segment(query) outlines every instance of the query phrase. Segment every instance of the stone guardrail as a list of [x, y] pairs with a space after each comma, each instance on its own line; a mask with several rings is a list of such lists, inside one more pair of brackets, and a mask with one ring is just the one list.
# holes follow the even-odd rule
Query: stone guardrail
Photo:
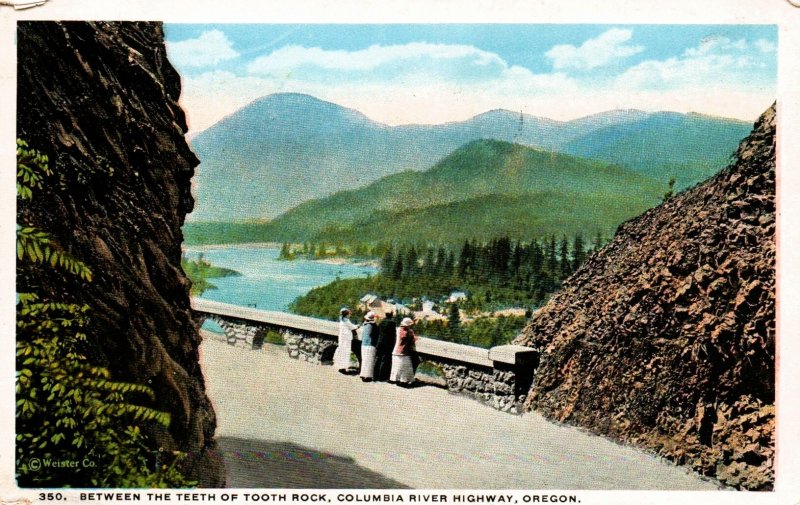
[[[539, 358], [538, 352], [525, 346], [506, 345], [485, 349], [422, 337], [418, 341], [416, 347], [422, 361], [431, 363], [441, 370], [448, 391], [471, 397], [504, 412], [521, 413], [521, 404], [532, 385]], [[248, 346], [253, 349], [261, 349], [268, 331], [278, 332], [286, 345], [289, 357], [317, 364], [330, 364], [338, 343], [338, 323], [281, 312], [252, 309], [193, 297], [191, 301], [198, 325], [208, 319], [214, 321], [221, 327], [229, 344]]]

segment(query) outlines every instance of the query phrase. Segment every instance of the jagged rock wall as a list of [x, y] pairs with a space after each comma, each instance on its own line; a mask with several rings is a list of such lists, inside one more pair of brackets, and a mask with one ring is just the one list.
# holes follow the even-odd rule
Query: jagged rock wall
[[734, 487], [766, 490], [773, 486], [774, 438], [775, 329], [775, 105], [757, 121], [752, 134], [740, 144], [734, 164], [707, 182], [677, 196], [621, 226], [612, 241], [566, 281], [561, 292], [536, 313], [516, 343], [538, 348], [543, 354], [526, 406], [554, 419], [589, 428], [605, 435], [652, 450]]
[[91, 306], [90, 345], [94, 360], [110, 368], [117, 380], [130, 380], [150, 385], [157, 393], [156, 407], [172, 414], [170, 431], [155, 433], [159, 448], [189, 452], [187, 472], [205, 486], [221, 486], [224, 478], [221, 463], [212, 454], [216, 417], [206, 394], [198, 359], [199, 334], [190, 312], [187, 280], [180, 266], [183, 220], [193, 205], [189, 183], [198, 161], [184, 139], [187, 124], [179, 104], [180, 78], [167, 59], [160, 23], [19, 22], [18, 29], [18, 137], [49, 156], [54, 174], [35, 195], [34, 204], [22, 210], [24, 221], [50, 232], [55, 240], [92, 269], [95, 281], [86, 284], [35, 271], [24, 277], [47, 292]]

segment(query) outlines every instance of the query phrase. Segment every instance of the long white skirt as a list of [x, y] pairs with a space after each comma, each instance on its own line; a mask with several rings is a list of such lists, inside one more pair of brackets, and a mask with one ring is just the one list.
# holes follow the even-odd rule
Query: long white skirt
[[390, 376], [390, 381], [396, 382], [409, 383], [414, 382], [414, 372], [411, 358], [410, 356], [392, 355], [392, 364]]
[[337, 370], [349, 368], [351, 363], [350, 354], [351, 356], [352, 338], [344, 337], [340, 335], [338, 339], [338, 346], [333, 357], [334, 365]]
[[373, 346], [362, 346], [361, 351], [361, 366], [360, 377], [372, 379], [373, 378], [376, 353], [377, 349]]

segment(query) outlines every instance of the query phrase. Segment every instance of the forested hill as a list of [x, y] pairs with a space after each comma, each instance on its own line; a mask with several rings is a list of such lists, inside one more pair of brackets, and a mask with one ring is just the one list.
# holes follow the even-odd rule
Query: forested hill
[[283, 93], [263, 97], [220, 121], [190, 141], [201, 162], [194, 181], [196, 204], [188, 219], [194, 222], [263, 220], [272, 219], [302, 202], [371, 183], [385, 176], [407, 170], [425, 170], [465, 144], [478, 139], [494, 139], [613, 163], [666, 181], [675, 175], [679, 189], [704, 180], [725, 166], [727, 159], [751, 127], [747, 122], [689, 114], [627, 110], [609, 111], [565, 122], [504, 110], [492, 110], [464, 121], [435, 125], [390, 126], [373, 121], [357, 111], [301, 94]]
[[621, 122], [593, 129], [562, 144], [561, 151], [575, 155], [615, 163], [653, 177], [666, 179], [670, 177], [676, 177], [678, 189], [682, 189], [707, 179], [729, 163], [736, 144], [731, 144], [731, 139], [741, 139], [749, 132], [751, 124], [693, 113], [658, 112], [644, 115], [635, 121]]
[[428, 170], [421, 172], [408, 171], [385, 177], [363, 188], [340, 192], [325, 198], [305, 202], [269, 223], [240, 225], [185, 225], [187, 243], [263, 241], [329, 241], [362, 242], [383, 241], [453, 243], [474, 237], [506, 236], [519, 239], [578, 233], [591, 237], [599, 233], [610, 235], [617, 225], [659, 202], [667, 188], [667, 181], [657, 181], [632, 171], [602, 162], [534, 149], [517, 144], [493, 140], [478, 140], [465, 145]]

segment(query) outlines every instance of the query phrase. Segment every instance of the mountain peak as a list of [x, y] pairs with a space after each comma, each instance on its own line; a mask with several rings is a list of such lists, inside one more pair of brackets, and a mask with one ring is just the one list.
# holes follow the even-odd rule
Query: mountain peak
[[290, 92], [292, 93], [275, 93], [257, 99], [238, 112], [253, 108], [259, 111], [267, 110], [271, 115], [276, 116], [283, 114], [295, 116], [304, 114], [308, 118], [315, 118], [332, 116], [377, 124], [362, 113], [354, 109], [345, 107], [332, 102], [323, 100], [308, 94]]
[[538, 124], [559, 125], [564, 123], [564, 122], [541, 116], [537, 116], [517, 111], [500, 108], [496, 108], [476, 115], [469, 121], [478, 121], [484, 119], [492, 119], [511, 120], [527, 122], [534, 122]]

